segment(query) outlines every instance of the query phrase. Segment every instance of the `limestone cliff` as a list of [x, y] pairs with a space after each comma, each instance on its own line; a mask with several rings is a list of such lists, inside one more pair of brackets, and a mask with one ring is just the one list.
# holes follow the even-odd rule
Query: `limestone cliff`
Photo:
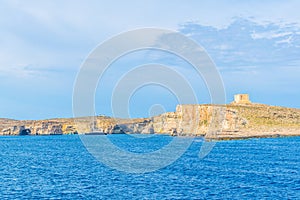
[[233, 139], [257, 137], [273, 137], [299, 135], [300, 137], [300, 110], [275, 106], [271, 106], [260, 104], [234, 104], [222, 105], [177, 105], [176, 112], [170, 113], [166, 113], [153, 119], [154, 132], [159, 133], [167, 133], [175, 135], [185, 135], [204, 136], [211, 139]]
[[14, 135], [27, 134], [36, 135], [89, 133], [96, 132], [108, 134], [121, 133], [142, 133], [147, 134], [158, 133], [176, 135], [183, 135], [204, 136], [211, 139], [231, 139], [257, 137], [272, 137], [294, 135], [300, 135], [300, 110], [296, 109], [258, 104], [234, 104], [224, 105], [212, 105], [208, 104], [198, 105], [178, 105], [175, 112], [169, 112], [152, 118], [130, 119], [117, 119], [103, 116], [91, 118], [89, 117], [64, 119], [32, 120], [22, 121], [6, 119], [0, 119], [0, 135]]

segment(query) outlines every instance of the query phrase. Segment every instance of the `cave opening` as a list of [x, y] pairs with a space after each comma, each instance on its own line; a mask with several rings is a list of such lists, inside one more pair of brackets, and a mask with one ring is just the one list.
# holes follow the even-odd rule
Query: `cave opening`
[[31, 133], [30, 129], [25, 129], [21, 130], [19, 134], [22, 135], [27, 135], [31, 134]]

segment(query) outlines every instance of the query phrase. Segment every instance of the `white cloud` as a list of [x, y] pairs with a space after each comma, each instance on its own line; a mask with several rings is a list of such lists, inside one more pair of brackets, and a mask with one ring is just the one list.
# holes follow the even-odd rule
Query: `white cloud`
[[232, 47], [230, 45], [226, 44], [219, 44], [221, 45], [217, 45], [212, 48], [217, 49], [223, 51], [232, 49]]
[[272, 32], [265, 32], [257, 33], [255, 32], [251, 34], [251, 37], [254, 39], [269, 39], [280, 38], [285, 36], [289, 36], [293, 34], [293, 32], [274, 32], [270, 31]]
[[276, 44], [281, 44], [285, 43], [290, 44], [292, 43], [292, 36], [290, 36], [287, 38], [282, 40], [276, 41]]

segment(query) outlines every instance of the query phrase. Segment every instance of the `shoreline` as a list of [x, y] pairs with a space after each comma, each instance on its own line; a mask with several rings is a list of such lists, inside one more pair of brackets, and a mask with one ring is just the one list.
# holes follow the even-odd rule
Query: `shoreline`
[[206, 139], [210, 140], [238, 140], [256, 138], [270, 138], [289, 137], [295, 137], [300, 136], [300, 130], [294, 130], [284, 129], [281, 131], [271, 131], [259, 132], [255, 131], [251, 132], [249, 131], [233, 132], [233, 134], [231, 134], [227, 132], [217, 135], [211, 137], [207, 136]]
[[[207, 137], [198, 135], [192, 136], [194, 135], [175, 135], [156, 133], [152, 134], [153, 135], [161, 136], [178, 137], [196, 138], [200, 138], [204, 140], [204, 141], [211, 142], [231, 141], [240, 140], [258, 139], [275, 138], [283, 138], [296, 137], [300, 137], [300, 132], [296, 133], [292, 133], [290, 134], [286, 133], [266, 134], [244, 135], [229, 136], [227, 135], [220, 135], [216, 137]], [[126, 135], [124, 134], [51, 134], [35, 135], [31, 134], [33, 135], [0, 135], [0, 137], [43, 137], [50, 136], [48, 137], [63, 136], [72, 136], [76, 135], [80, 137], [81, 136], [99, 136], [120, 135]], [[140, 135], [150, 135], [150, 134], [138, 133], [135, 134]], [[132, 134], [126, 134], [129, 135], [134, 135]]]

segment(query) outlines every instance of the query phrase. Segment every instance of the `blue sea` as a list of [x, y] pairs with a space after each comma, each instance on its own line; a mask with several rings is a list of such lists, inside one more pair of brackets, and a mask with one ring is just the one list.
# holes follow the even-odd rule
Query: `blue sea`
[[[0, 137], [0, 199], [300, 199], [300, 137], [255, 139], [217, 142], [214, 148], [205, 158], [201, 159], [197, 156], [202, 143], [202, 139], [196, 139], [182, 156], [172, 164], [153, 172], [134, 174], [118, 171], [107, 166], [97, 160], [87, 150], [78, 135], [64, 135], [60, 136], [28, 136]], [[136, 152], [150, 152], [162, 147], [172, 141], [173, 137], [156, 135], [151, 138], [135, 138], [125, 135], [112, 135], [108, 138], [116, 145], [129, 151]]]

